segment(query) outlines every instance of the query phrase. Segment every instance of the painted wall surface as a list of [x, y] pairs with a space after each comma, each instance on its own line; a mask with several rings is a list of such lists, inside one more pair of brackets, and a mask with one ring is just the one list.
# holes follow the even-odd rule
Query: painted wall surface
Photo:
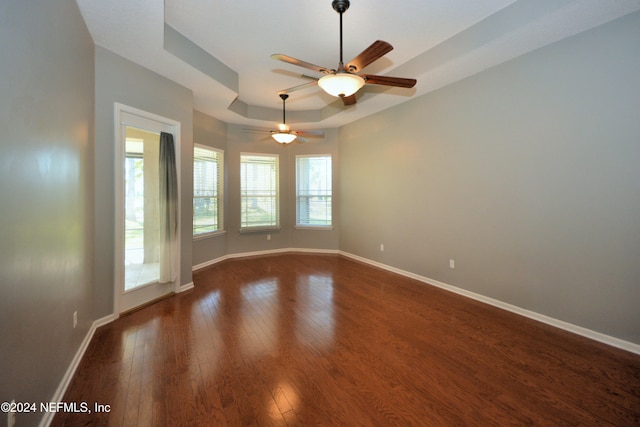
[[[639, 12], [531, 53], [440, 90], [340, 129], [341, 217], [340, 250], [352, 253], [624, 340], [640, 344], [640, 92], [640, 16]], [[449, 259], [455, 259], [455, 269], [449, 269]]]
[[[11, 1], [0, 4], [0, 355], [0, 401], [47, 402], [53, 395], [94, 319], [92, 255], [93, 245], [93, 160], [94, 46], [74, 0], [35, 0], [30, 2]], [[37, 425], [42, 413], [16, 415], [17, 425]], [[78, 311], [78, 326], [73, 328], [73, 311]]]
[[[225, 158], [225, 164], [227, 162], [227, 147], [226, 124], [216, 119], [201, 112], [194, 110], [193, 117], [194, 144], [199, 144], [215, 148], [224, 151]], [[211, 261], [226, 255], [227, 239], [226, 233], [210, 236], [197, 238], [193, 240], [192, 258], [192, 265], [194, 266]], [[227, 216], [228, 208], [226, 202], [223, 208], [223, 224]], [[224, 174], [227, 175], [227, 165], [224, 165]], [[227, 180], [225, 176], [224, 183], [226, 187]], [[228, 194], [225, 187], [224, 194]]]
[[96, 307], [99, 317], [113, 313], [115, 251], [115, 164], [114, 103], [119, 103], [180, 122], [181, 126], [181, 137], [179, 150], [181, 219], [180, 226], [180, 285], [191, 283], [192, 231], [193, 142], [193, 97], [191, 91], [169, 80], [131, 62], [102, 47], [95, 47], [96, 74], [95, 79], [96, 149], [95, 162], [95, 200], [96, 243], [95, 252], [96, 286]]

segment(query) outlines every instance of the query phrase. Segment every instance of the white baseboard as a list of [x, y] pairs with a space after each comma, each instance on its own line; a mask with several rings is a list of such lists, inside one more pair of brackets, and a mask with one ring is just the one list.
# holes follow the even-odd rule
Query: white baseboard
[[192, 271], [196, 271], [207, 267], [218, 263], [227, 259], [229, 258], [227, 256], [223, 256], [209, 261], [192, 266]]
[[297, 248], [282, 248], [269, 250], [247, 252], [228, 254], [203, 263], [198, 264], [192, 267], [192, 271], [196, 271], [223, 261], [227, 259], [242, 258], [254, 256], [259, 256], [286, 253], [307, 253], [330, 254], [339, 254], [341, 251], [334, 249], [319, 249]]
[[[116, 319], [116, 317], [112, 314], [96, 320], [92, 324], [65, 373], [62, 379], [50, 401], [53, 402], [58, 402], [63, 401], [64, 396], [69, 385], [76, 371], [93, 336], [98, 327], [105, 325]], [[40, 427], [48, 427], [51, 423], [56, 412], [45, 412], [45, 413], [39, 424]]]
[[330, 254], [339, 255], [340, 251], [336, 249], [318, 249], [298, 248], [289, 248], [289, 252], [300, 253], [304, 253], [325, 254]]
[[179, 286], [178, 291], [178, 293], [181, 293], [191, 289], [194, 288], [194, 283], [192, 282], [188, 282], [190, 283], [184, 284]]
[[508, 311], [567, 331], [608, 345], [628, 351], [636, 354], [640, 354], [640, 345], [585, 328], [544, 315], [495, 299], [460, 288], [432, 279], [361, 257], [344, 251], [340, 251], [341, 255], [361, 262], [417, 280], [426, 284], [438, 287]]
[[495, 299], [457, 287], [384, 264], [340, 250], [327, 250], [286, 248], [274, 250], [230, 254], [193, 267], [194, 271], [217, 263], [226, 259], [279, 253], [300, 252], [331, 254], [337, 254], [420, 281], [426, 284], [438, 287], [511, 312], [570, 332], [605, 344], [631, 352], [635, 354], [640, 354], [640, 345], [598, 332], [535, 312]]

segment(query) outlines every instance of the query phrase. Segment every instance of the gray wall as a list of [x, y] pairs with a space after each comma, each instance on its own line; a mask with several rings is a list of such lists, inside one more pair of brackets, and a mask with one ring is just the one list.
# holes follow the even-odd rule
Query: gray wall
[[[225, 162], [227, 162], [227, 138], [226, 123], [198, 111], [194, 111], [193, 118], [193, 136], [194, 144], [201, 144], [225, 151]], [[212, 236], [204, 237], [193, 240], [192, 261], [192, 265], [194, 266], [211, 261], [226, 255], [227, 239], [226, 233]], [[224, 205], [223, 222], [227, 217], [227, 204]], [[227, 175], [228, 168], [225, 163], [224, 170], [225, 175]], [[223, 194], [227, 194], [226, 187]], [[227, 181], [225, 178], [224, 182], [226, 185]]]
[[96, 145], [95, 168], [96, 183], [95, 187], [96, 205], [95, 209], [96, 233], [95, 261], [96, 271], [96, 309], [100, 317], [113, 313], [115, 230], [114, 216], [115, 208], [115, 192], [114, 103], [116, 102], [180, 122], [181, 126], [180, 158], [181, 170], [180, 196], [181, 200], [181, 239], [180, 243], [181, 257], [180, 263], [181, 269], [180, 284], [190, 283], [192, 279], [191, 269], [192, 247], [193, 123], [193, 97], [191, 91], [101, 47], [95, 47], [96, 76], [95, 81]]
[[[340, 249], [571, 323], [640, 344], [640, 74], [640, 13], [635, 14], [500, 65], [444, 89], [343, 127], [340, 132], [341, 210]], [[449, 259], [455, 259], [455, 270], [449, 269]]]
[[[93, 43], [74, 0], [4, 1], [0, 4], [0, 250], [0, 401], [43, 402], [50, 400], [95, 317], [92, 304], [93, 194], [93, 154], [94, 58]], [[17, 414], [17, 425], [36, 425], [42, 414]], [[78, 327], [73, 329], [73, 311], [78, 311]], [[7, 416], [2, 412], [2, 424]]]

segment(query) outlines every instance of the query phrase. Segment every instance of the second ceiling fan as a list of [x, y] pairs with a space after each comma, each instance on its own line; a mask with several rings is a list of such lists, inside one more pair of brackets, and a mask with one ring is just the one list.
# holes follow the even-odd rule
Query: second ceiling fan
[[271, 131], [271, 137], [277, 142], [281, 144], [288, 144], [297, 139], [300, 142], [304, 142], [308, 141], [304, 137], [323, 137], [325, 133], [319, 130], [297, 131], [293, 131], [286, 123], [286, 112], [285, 103], [289, 95], [284, 93], [279, 94], [279, 95], [283, 103], [282, 109], [283, 117], [283, 121], [278, 127], [278, 131]]
[[323, 67], [282, 54], [272, 54], [271, 58], [302, 67], [324, 74], [324, 76], [311, 82], [296, 86], [280, 91], [283, 94], [313, 86], [317, 84], [324, 90], [331, 95], [339, 97], [343, 100], [344, 105], [351, 105], [356, 103], [355, 93], [366, 84], [372, 84], [406, 88], [412, 88], [417, 83], [416, 79], [364, 74], [355, 74], [389, 52], [394, 48], [389, 43], [380, 40], [376, 41], [345, 65], [343, 59], [342, 15], [350, 6], [350, 0], [333, 0], [332, 7], [340, 16], [340, 55], [338, 69], [332, 69]]

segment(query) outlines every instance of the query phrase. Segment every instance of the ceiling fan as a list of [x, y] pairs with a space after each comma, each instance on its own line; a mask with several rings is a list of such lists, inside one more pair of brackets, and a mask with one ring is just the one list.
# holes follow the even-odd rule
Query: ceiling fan
[[283, 103], [283, 119], [282, 123], [278, 125], [278, 131], [271, 131], [271, 137], [277, 142], [283, 144], [288, 144], [297, 139], [300, 142], [308, 142], [304, 137], [320, 137], [324, 136], [324, 132], [319, 130], [297, 131], [292, 131], [286, 123], [285, 103], [289, 95], [285, 93], [280, 93], [279, 95]]
[[332, 0], [332, 7], [340, 16], [340, 56], [337, 70], [316, 65], [282, 54], [272, 54], [271, 58], [316, 71], [325, 75], [319, 79], [280, 91], [281, 95], [297, 90], [317, 85], [331, 95], [341, 97], [345, 106], [356, 104], [355, 93], [366, 84], [373, 84], [407, 88], [411, 88], [417, 83], [416, 79], [394, 77], [365, 74], [356, 74], [368, 65], [380, 58], [393, 49], [391, 45], [385, 41], [377, 40], [345, 65], [343, 61], [343, 34], [342, 15], [350, 6], [350, 0]]

